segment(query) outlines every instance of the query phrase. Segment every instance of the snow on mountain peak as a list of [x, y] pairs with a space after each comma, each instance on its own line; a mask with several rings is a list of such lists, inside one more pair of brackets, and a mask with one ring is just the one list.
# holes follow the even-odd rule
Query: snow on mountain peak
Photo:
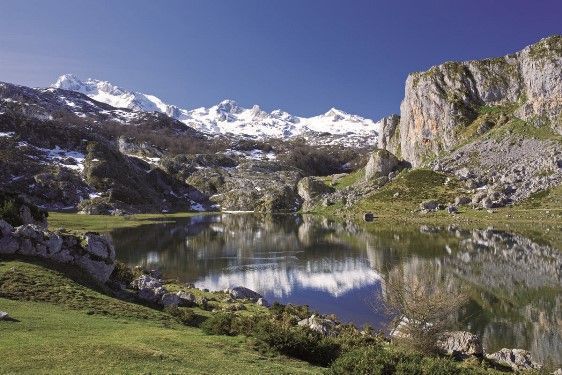
[[114, 85], [109, 82], [92, 79], [82, 81], [76, 76], [72, 74], [66, 74], [59, 77], [51, 87], [81, 92], [95, 100], [120, 108], [126, 108], [136, 111], [152, 112], [156, 111], [164, 113], [199, 131], [209, 134], [227, 134], [249, 136], [261, 139], [273, 138], [314, 137], [314, 134], [328, 134], [338, 139], [329, 142], [344, 144], [375, 144], [380, 124], [356, 115], [352, 115], [333, 107], [325, 113], [314, 117], [299, 117], [278, 109], [268, 113], [257, 105], [249, 109], [239, 106], [237, 102], [230, 99], [224, 100], [209, 108], [202, 107], [191, 110], [184, 109], [165, 103], [156, 96], [127, 90]]
[[74, 91], [79, 91], [84, 85], [82, 81], [74, 74], [64, 74], [59, 77], [56, 82], [51, 85], [51, 87], [64, 89]]

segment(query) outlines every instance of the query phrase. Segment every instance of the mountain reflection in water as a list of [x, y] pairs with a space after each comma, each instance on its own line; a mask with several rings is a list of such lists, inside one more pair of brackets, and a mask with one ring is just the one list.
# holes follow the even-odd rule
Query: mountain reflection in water
[[416, 275], [427, 269], [434, 270], [435, 281], [443, 282], [452, 292], [462, 287], [469, 290], [470, 302], [460, 310], [455, 318], [459, 327], [482, 335], [485, 347], [489, 351], [508, 346], [529, 349], [538, 360], [556, 365], [562, 365], [562, 250], [514, 234], [491, 229], [467, 230], [453, 226], [438, 228], [423, 226], [386, 227], [378, 223], [370, 225], [368, 232], [353, 223], [333, 221], [317, 217], [290, 215], [262, 216], [247, 214], [224, 214], [192, 217], [175, 222], [150, 225], [129, 229], [116, 229], [111, 234], [120, 260], [132, 265], [157, 268], [167, 277], [193, 283], [198, 287], [218, 290], [241, 285], [260, 292], [269, 300], [287, 303], [306, 304], [323, 313], [335, 313], [344, 321], [351, 321], [359, 325], [367, 322], [381, 328], [388, 318], [374, 311], [372, 306], [384, 298], [384, 277], [400, 266], [405, 274]]

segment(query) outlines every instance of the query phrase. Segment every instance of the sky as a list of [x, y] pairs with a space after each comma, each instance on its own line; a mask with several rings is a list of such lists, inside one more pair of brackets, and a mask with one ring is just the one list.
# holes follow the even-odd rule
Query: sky
[[164, 1], [0, 0], [0, 80], [35, 87], [49, 86], [60, 74], [73, 73], [84, 79], [91, 78], [106, 80], [125, 88], [156, 95], [167, 102], [187, 109], [212, 105], [224, 99], [233, 99], [246, 108], [256, 104], [269, 111], [280, 108], [296, 115], [309, 116], [326, 112], [331, 107], [375, 119], [397, 112], [404, 93], [404, 82], [409, 72], [425, 70], [444, 61], [474, 59], [504, 55], [518, 50], [549, 35], [562, 34], [562, 0], [498, 0], [444, 1], [404, 0], [383, 1], [369, 0], [170, 0]]

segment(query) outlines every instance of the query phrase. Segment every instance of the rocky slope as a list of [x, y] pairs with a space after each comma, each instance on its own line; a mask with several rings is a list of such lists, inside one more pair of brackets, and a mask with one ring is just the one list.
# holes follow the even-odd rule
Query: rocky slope
[[[483, 60], [463, 62], [449, 62], [433, 67], [427, 71], [410, 74], [406, 80], [405, 96], [401, 106], [401, 116], [398, 130], [389, 137], [393, 142], [387, 141], [388, 145], [380, 144], [390, 151], [401, 156], [415, 166], [419, 166], [426, 160], [442, 153], [450, 151], [463, 142], [463, 131], [480, 116], [483, 108], [496, 107], [509, 107], [509, 112], [502, 121], [507, 121], [511, 118], [517, 118], [526, 122], [529, 127], [550, 128], [554, 133], [562, 134], [562, 36], [552, 36], [511, 55]], [[488, 126], [492, 129], [498, 122], [490, 122]]]
[[[91, 214], [201, 210], [296, 211], [301, 205], [295, 188], [299, 179], [306, 175], [340, 172], [352, 169], [354, 160], [359, 158], [364, 150], [333, 146], [312, 146], [301, 140], [270, 139], [266, 142], [238, 136], [222, 135], [209, 135], [198, 131], [163, 113], [112, 107], [75, 91], [54, 88], [36, 89], [0, 82], [0, 189], [23, 194], [33, 203], [50, 210], [78, 210]], [[129, 102], [131, 107], [141, 106], [143, 102], [138, 98]], [[120, 101], [112, 104], [123, 105]]]

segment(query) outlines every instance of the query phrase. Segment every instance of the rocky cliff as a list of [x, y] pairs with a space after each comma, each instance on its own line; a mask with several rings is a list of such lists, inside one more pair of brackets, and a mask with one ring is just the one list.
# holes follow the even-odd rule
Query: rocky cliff
[[388, 126], [387, 136], [379, 139], [379, 146], [395, 153], [400, 150], [401, 156], [415, 167], [443, 152], [451, 151], [464, 140], [464, 132], [482, 113], [491, 108], [502, 108], [506, 116], [488, 124], [488, 128], [492, 128], [498, 122], [516, 119], [523, 121], [530, 127], [544, 127], [562, 135], [562, 36], [552, 36], [525, 48], [519, 52], [502, 57], [468, 62], [449, 62], [433, 67], [427, 71], [410, 74], [406, 81], [405, 96], [401, 106], [401, 117], [397, 131]]

